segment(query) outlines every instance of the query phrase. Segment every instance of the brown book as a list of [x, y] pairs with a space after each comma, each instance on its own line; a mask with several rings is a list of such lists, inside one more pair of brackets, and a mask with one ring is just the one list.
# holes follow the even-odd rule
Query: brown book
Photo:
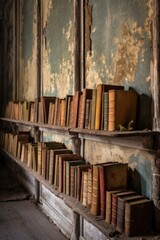
[[33, 146], [33, 170], [36, 171], [37, 171], [37, 167], [38, 153], [38, 145], [37, 144]]
[[121, 196], [123, 197], [118, 197], [117, 208], [117, 221], [116, 230], [121, 233], [124, 232], [124, 227], [125, 211], [125, 203], [133, 201], [136, 201], [141, 199], [145, 197], [142, 196], [137, 194], [138, 195], [133, 195], [125, 197]]
[[66, 99], [61, 99], [61, 107], [60, 112], [61, 110], [60, 119], [60, 124], [61, 126], [65, 126], [66, 116]]
[[82, 174], [82, 205], [87, 206], [88, 206], [88, 170], [87, 172], [83, 171]]
[[65, 153], [69, 154], [71, 151], [65, 148], [60, 148], [62, 147], [56, 148], [56, 147], [53, 149], [54, 148], [50, 149], [50, 160], [49, 165], [50, 163], [49, 168], [49, 182], [50, 184], [54, 184], [55, 176], [56, 178], [55, 174], [56, 176], [55, 167], [55, 163], [56, 155], [60, 154], [64, 154]]
[[65, 121], [65, 126], [69, 126], [71, 113], [71, 103], [73, 100], [73, 96], [71, 95], [67, 95], [66, 98], [66, 106]]
[[54, 123], [54, 113], [55, 107], [55, 103], [51, 102], [50, 101], [49, 108], [49, 113], [48, 120], [48, 124], [51, 125]]
[[92, 99], [92, 89], [84, 88], [82, 93], [81, 104], [80, 108], [79, 108], [78, 123], [78, 128], [83, 128], [85, 127], [85, 123], [86, 109], [86, 103], [87, 99], [90, 100]]
[[126, 128], [127, 130], [129, 122], [133, 121], [133, 129], [135, 126], [136, 122], [137, 102], [137, 93], [133, 90], [126, 91], [122, 90], [110, 90], [108, 94], [109, 99], [109, 103], [108, 122], [108, 131], [120, 130], [120, 126], [122, 126]]
[[65, 189], [65, 194], [70, 195], [70, 175], [71, 177], [70, 172], [70, 168], [71, 166], [75, 166], [84, 165], [85, 161], [84, 163], [84, 160], [81, 158], [77, 160], [73, 159], [70, 161], [66, 161], [64, 162], [65, 166], [64, 168], [65, 170], [65, 175], [66, 179], [65, 184], [66, 184]]
[[104, 218], [105, 220], [106, 206], [106, 191], [108, 190], [125, 189], [127, 188], [128, 169], [128, 165], [115, 162], [108, 162], [108, 163], [100, 165], [99, 167], [100, 185], [100, 214], [103, 220]]
[[93, 179], [92, 194], [92, 199], [90, 211], [91, 213], [92, 214], [96, 216], [100, 214], [100, 193], [99, 178], [99, 165], [93, 165]]
[[67, 149], [66, 150], [65, 152], [64, 151], [60, 152], [60, 154], [56, 154], [55, 159], [55, 170], [54, 181], [54, 185], [55, 187], [59, 187], [59, 162], [60, 160], [59, 159], [60, 155], [64, 156], [64, 154], [66, 155], [69, 154], [73, 154], [71, 150]]
[[147, 199], [143, 199], [141, 200], [125, 203], [125, 235], [128, 237], [151, 233], [153, 217], [153, 203], [151, 200]]
[[79, 102], [80, 97], [81, 93], [80, 91], [76, 91], [74, 96], [73, 97], [73, 107], [74, 115], [73, 113], [72, 118], [71, 122], [72, 120], [71, 127], [76, 128], [78, 125], [78, 119], [79, 115], [78, 117]]
[[95, 129], [95, 121], [96, 107], [96, 103], [97, 93], [97, 89], [96, 88], [92, 90], [92, 94], [91, 109], [91, 129]]
[[93, 178], [92, 174], [93, 176], [92, 171], [92, 167], [88, 169], [88, 194], [87, 203], [87, 207], [90, 208], [91, 207], [92, 197], [92, 184]]
[[137, 192], [133, 191], [127, 190], [129, 191], [119, 192], [121, 193], [116, 193], [112, 194], [112, 209], [111, 213], [112, 211], [111, 216], [111, 224], [115, 226], [117, 225], [117, 207], [118, 197], [126, 196], [135, 195], [137, 194], [135, 193]]
[[42, 123], [46, 123], [46, 124], [48, 123], [49, 109], [50, 102], [56, 103], [55, 102], [56, 97], [55, 99], [55, 97], [47, 96], [43, 96], [41, 97], [42, 109]]
[[60, 99], [57, 97], [56, 96], [55, 103], [55, 107], [54, 116], [54, 120], [53, 125], [57, 125], [58, 119], [58, 117], [59, 105]]
[[34, 122], [37, 123], [39, 118], [38, 116], [39, 114], [39, 106], [40, 98], [39, 97], [35, 98], [35, 99], [34, 103], [35, 101], [34, 115]]
[[90, 164], [86, 164], [86, 163], [82, 165], [77, 167], [77, 181], [76, 179], [77, 183], [76, 191], [77, 193], [76, 192], [77, 200], [80, 201], [82, 200], [81, 193], [81, 186], [82, 172], [84, 171], [88, 171], [88, 169], [92, 166]]
[[66, 171], [63, 171], [63, 162], [68, 160], [75, 159], [79, 159], [80, 157], [79, 155], [75, 154], [60, 154], [62, 155], [58, 155], [58, 172], [59, 170], [58, 176], [59, 180], [58, 181], [58, 188], [59, 192], [63, 192], [63, 187], [65, 186], [63, 186], [65, 183], [65, 177], [63, 173], [64, 172]]
[[97, 90], [96, 105], [95, 123], [95, 129], [98, 130], [103, 129], [103, 112], [104, 106], [103, 108], [104, 103], [103, 100], [104, 92], [107, 92], [112, 89], [124, 89], [124, 87], [123, 86], [115, 85], [102, 84], [98, 84], [97, 86]]
[[123, 192], [126, 190], [122, 189], [117, 189], [119, 190], [107, 191], [106, 192], [106, 217], [105, 219], [108, 224], [112, 223], [111, 222], [112, 207], [112, 194], [117, 193]]

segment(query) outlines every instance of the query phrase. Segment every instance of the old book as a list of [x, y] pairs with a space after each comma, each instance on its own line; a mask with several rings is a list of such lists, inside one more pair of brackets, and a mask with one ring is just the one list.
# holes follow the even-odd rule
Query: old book
[[56, 96], [55, 103], [55, 107], [54, 116], [54, 120], [53, 125], [57, 125], [58, 119], [58, 117], [59, 105], [60, 99], [57, 97]]
[[106, 206], [106, 191], [120, 189], [127, 189], [128, 179], [128, 164], [124, 164], [115, 162], [108, 162], [108, 163], [100, 165], [99, 168], [99, 173], [100, 181], [99, 179], [100, 185], [100, 214], [103, 220], [104, 218], [105, 220]]
[[[85, 126], [85, 122], [86, 110], [86, 105], [87, 99], [90, 100], [92, 99], [92, 89], [84, 88], [82, 93], [81, 102], [79, 110], [78, 121], [78, 128], [84, 128]], [[89, 108], [88, 110], [87, 108], [88, 112], [86, 113], [89, 113]]]
[[59, 192], [63, 192], [63, 191], [65, 192], [64, 188], [66, 187], [64, 187], [65, 183], [65, 177], [64, 175], [65, 171], [63, 171], [63, 164], [64, 166], [63, 162], [69, 160], [73, 159], [77, 159], [77, 160], [81, 158], [79, 155], [75, 154], [62, 154], [58, 156], [58, 172], [59, 170], [58, 176], [59, 180], [58, 181], [58, 188]]
[[133, 201], [139, 200], [145, 197], [142, 196], [137, 194], [135, 195], [125, 197], [121, 196], [122, 197], [118, 197], [117, 208], [117, 221], [116, 230], [121, 233], [124, 232], [124, 227], [125, 211], [125, 203]]
[[120, 126], [123, 126], [127, 128], [128, 125], [132, 120], [133, 124], [133, 128], [135, 128], [136, 124], [137, 103], [137, 93], [133, 90], [126, 91], [122, 90], [117, 90], [113, 89], [115, 90], [110, 90], [108, 94], [109, 99], [109, 103], [108, 122], [108, 131], [120, 130]]
[[40, 98], [38, 97], [34, 99], [36, 100], [33, 102], [35, 102], [34, 115], [34, 122], [37, 123], [38, 121], [39, 110], [39, 106]]
[[66, 183], [65, 189], [65, 191], [66, 189], [65, 194], [70, 195], [70, 175], [71, 177], [70, 172], [70, 167], [72, 166], [76, 166], [83, 165], [85, 163], [83, 159], [81, 158], [78, 160], [73, 159], [70, 161], [66, 161], [64, 162], [65, 166], [64, 168], [66, 172], [65, 174], [66, 178], [66, 180], [65, 185]]
[[92, 168], [91, 166], [88, 170], [88, 192], [87, 203], [87, 207], [90, 208], [91, 207], [92, 197], [92, 178], [93, 180], [92, 173]]
[[46, 123], [47, 125], [48, 121], [49, 111], [49, 106], [50, 102], [56, 103], [55, 102], [56, 97], [55, 99], [55, 97], [47, 96], [42, 96], [41, 99], [42, 107], [41, 111], [42, 109], [42, 123]]
[[67, 149], [66, 151], [63, 151], [58, 154], [56, 154], [55, 159], [55, 170], [54, 181], [54, 185], [55, 187], [59, 187], [59, 165], [60, 157], [59, 159], [60, 155], [63, 155], [63, 157], [65, 153], [65, 155], [68, 154], [73, 154], [71, 150]]
[[111, 219], [111, 224], [115, 226], [117, 225], [117, 207], [118, 197], [127, 196], [136, 195], [136, 192], [131, 190], [128, 190], [123, 192], [117, 193], [113, 193], [112, 196], [112, 204]]
[[38, 152], [38, 145], [37, 144], [33, 146], [33, 170], [36, 171], [37, 171], [37, 166]]
[[92, 194], [92, 199], [90, 211], [91, 213], [92, 214], [96, 216], [100, 214], [100, 192], [99, 177], [99, 165], [93, 165], [93, 179]]
[[96, 107], [96, 102], [97, 94], [97, 90], [95, 87], [92, 91], [92, 95], [91, 108], [91, 129], [95, 129], [95, 121]]
[[97, 85], [97, 89], [96, 106], [95, 123], [95, 129], [98, 130], [103, 129], [103, 112], [104, 106], [103, 108], [104, 103], [103, 96], [104, 96], [104, 92], [107, 92], [112, 89], [124, 89], [124, 87], [123, 86], [115, 85], [103, 84], [99, 84]]
[[147, 199], [143, 199], [141, 200], [125, 203], [125, 234], [127, 237], [136, 236], [144, 234], [148, 234], [151, 233], [153, 217], [153, 203], [151, 200]]
[[103, 118], [104, 124], [104, 130], [108, 130], [108, 117], [109, 107], [109, 103], [108, 92], [104, 92], [104, 97], [103, 95], [104, 101], [104, 112], [103, 117], [104, 119]]
[[108, 224], [112, 223], [111, 222], [112, 207], [112, 194], [117, 193], [123, 192], [126, 190], [122, 189], [117, 189], [119, 190], [107, 191], [106, 192], [106, 217], [105, 219]]
[[55, 148], [65, 148], [65, 145], [61, 143], [53, 141], [49, 142], [38, 142], [38, 158], [37, 162], [38, 160], [37, 167], [37, 171], [41, 176], [42, 172], [42, 147]]
[[70, 115], [71, 109], [71, 103], [73, 100], [73, 96], [71, 95], [67, 95], [66, 98], [66, 110], [65, 117], [66, 121], [65, 122], [65, 126], [69, 126], [70, 117], [71, 113]]
[[49, 182], [50, 184], [54, 184], [55, 176], [56, 172], [55, 171], [55, 163], [56, 155], [60, 154], [64, 154], [65, 153], [69, 154], [71, 151], [65, 148], [57, 148], [53, 149], [54, 148], [50, 149], [50, 154], [49, 169]]
[[73, 97], [73, 108], [74, 114], [72, 116], [72, 120], [71, 127], [75, 128], [76, 127], [78, 126], [78, 119], [79, 115], [78, 117], [79, 102], [80, 97], [81, 93], [80, 91], [76, 91]]
[[82, 176], [82, 205], [87, 206], [88, 206], [88, 170], [87, 172], [83, 171]]
[[84, 171], [88, 171], [88, 169], [92, 166], [89, 164], [84, 163], [83, 165], [77, 167], [77, 177], [76, 182], [77, 182], [76, 186], [77, 184], [76, 190], [77, 194], [76, 192], [77, 200], [80, 201], [82, 200], [81, 193], [81, 186], [82, 172]]
[[50, 101], [49, 108], [49, 113], [48, 120], [48, 124], [51, 125], [54, 123], [54, 113], [55, 107], [55, 103], [51, 102]]
[[92, 100], [91, 99], [87, 99], [86, 102], [86, 106], [85, 117], [85, 121], [84, 128], [89, 129], [90, 129], [90, 122], [91, 118], [90, 120], [91, 116], [91, 102]]

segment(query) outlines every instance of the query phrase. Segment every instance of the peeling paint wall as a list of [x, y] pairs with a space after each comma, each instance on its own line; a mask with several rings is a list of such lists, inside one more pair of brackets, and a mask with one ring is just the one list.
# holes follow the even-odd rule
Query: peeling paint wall
[[21, 30], [20, 35], [20, 69], [19, 90], [19, 99], [22, 100], [34, 100], [36, 96], [37, 88], [37, 0], [21, 0], [20, 3], [21, 3], [20, 8], [20, 20], [21, 18], [20, 27]]
[[52, 95], [57, 96], [61, 98], [65, 97], [67, 94], [73, 94], [74, 85], [73, 76], [73, 52], [74, 48], [73, 43], [74, 43], [73, 14], [73, 0], [47, 0], [43, 2], [43, 65], [42, 69], [43, 75], [43, 95]]
[[99, 83], [105, 83], [125, 85], [126, 87], [131, 86], [135, 88], [140, 93], [144, 93], [151, 96], [150, 83], [150, 69], [151, 47], [151, 28], [152, 6], [152, 0], [133, 1], [123, 0], [103, 0], [99, 1], [91, 0], [86, 0], [88, 9], [92, 8], [92, 11], [86, 11], [92, 14], [89, 18], [87, 13], [86, 15], [87, 19], [92, 19], [92, 22], [88, 21], [88, 28], [91, 24], [91, 33], [89, 37], [87, 33], [87, 36], [86, 42], [88, 47], [88, 41], [90, 41], [91, 47], [86, 49], [86, 87], [94, 87]]

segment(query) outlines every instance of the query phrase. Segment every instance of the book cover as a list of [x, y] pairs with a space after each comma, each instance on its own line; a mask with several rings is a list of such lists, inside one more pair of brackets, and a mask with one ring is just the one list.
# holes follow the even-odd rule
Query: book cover
[[104, 92], [107, 92], [112, 89], [124, 89], [124, 87], [122, 86], [116, 85], [102, 84], [98, 84], [97, 86], [97, 90], [96, 105], [95, 122], [95, 129], [98, 130], [103, 129], [103, 112], [104, 106], [103, 108], [104, 103], [103, 96]]
[[62, 154], [58, 156], [58, 172], [59, 170], [58, 176], [59, 180], [58, 181], [58, 188], [59, 192], [65, 192], [64, 189], [65, 181], [65, 177], [64, 175], [65, 171], [63, 169], [63, 164], [64, 166], [63, 162], [68, 160], [75, 159], [77, 160], [81, 158], [79, 155], [75, 154]]
[[79, 91], [76, 91], [74, 96], [73, 97], [73, 108], [74, 114], [72, 116], [72, 122], [71, 127], [76, 128], [78, 125], [78, 117], [79, 103], [80, 95], [83, 94]]
[[126, 91], [124, 90], [117, 90], [113, 89], [115, 90], [109, 90], [108, 94], [109, 102], [108, 122], [108, 131], [120, 130], [120, 125], [126, 128], [126, 130], [128, 125], [132, 120], [133, 124], [133, 128], [135, 128], [136, 124], [137, 104], [137, 97], [138, 97], [137, 93], [133, 90]]
[[[83, 128], [85, 127], [85, 123], [86, 109], [86, 104], [87, 100], [91, 100], [92, 98], [92, 89], [84, 88], [83, 91], [81, 100], [81, 104], [79, 109], [78, 124], [78, 128]], [[87, 112], [89, 115], [89, 104], [88, 107], [88, 112]]]
[[131, 190], [126, 190], [126, 191], [118, 193], [113, 193], [112, 196], [112, 203], [111, 218], [111, 224], [115, 226], [117, 225], [117, 207], [118, 197], [127, 196], [136, 195], [136, 192]]
[[133, 195], [125, 197], [121, 196], [123, 197], [118, 197], [117, 206], [117, 221], [116, 230], [121, 233], [124, 232], [124, 228], [125, 212], [125, 203], [138, 200], [143, 198], [143, 196], [136, 194], [137, 195]]
[[143, 199], [141, 200], [125, 203], [125, 234], [127, 237], [136, 236], [144, 234], [148, 234], [150, 233], [152, 229], [153, 213], [153, 204], [152, 200], [147, 199]]

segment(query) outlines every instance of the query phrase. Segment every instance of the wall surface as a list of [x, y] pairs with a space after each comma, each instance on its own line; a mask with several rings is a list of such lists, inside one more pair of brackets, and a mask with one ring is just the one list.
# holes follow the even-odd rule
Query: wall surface
[[98, 1], [92, 0], [88, 0], [86, 6], [86, 15], [87, 23], [86, 29], [88, 29], [86, 36], [86, 86], [93, 88], [99, 83], [105, 83], [125, 85], [127, 89], [129, 85], [133, 87], [140, 93], [151, 94], [150, 85], [150, 69], [151, 47], [151, 19], [153, 10], [152, 7], [152, 0], [133, 1], [123, 0], [125, 1], [115, 0], [104, 0]]

